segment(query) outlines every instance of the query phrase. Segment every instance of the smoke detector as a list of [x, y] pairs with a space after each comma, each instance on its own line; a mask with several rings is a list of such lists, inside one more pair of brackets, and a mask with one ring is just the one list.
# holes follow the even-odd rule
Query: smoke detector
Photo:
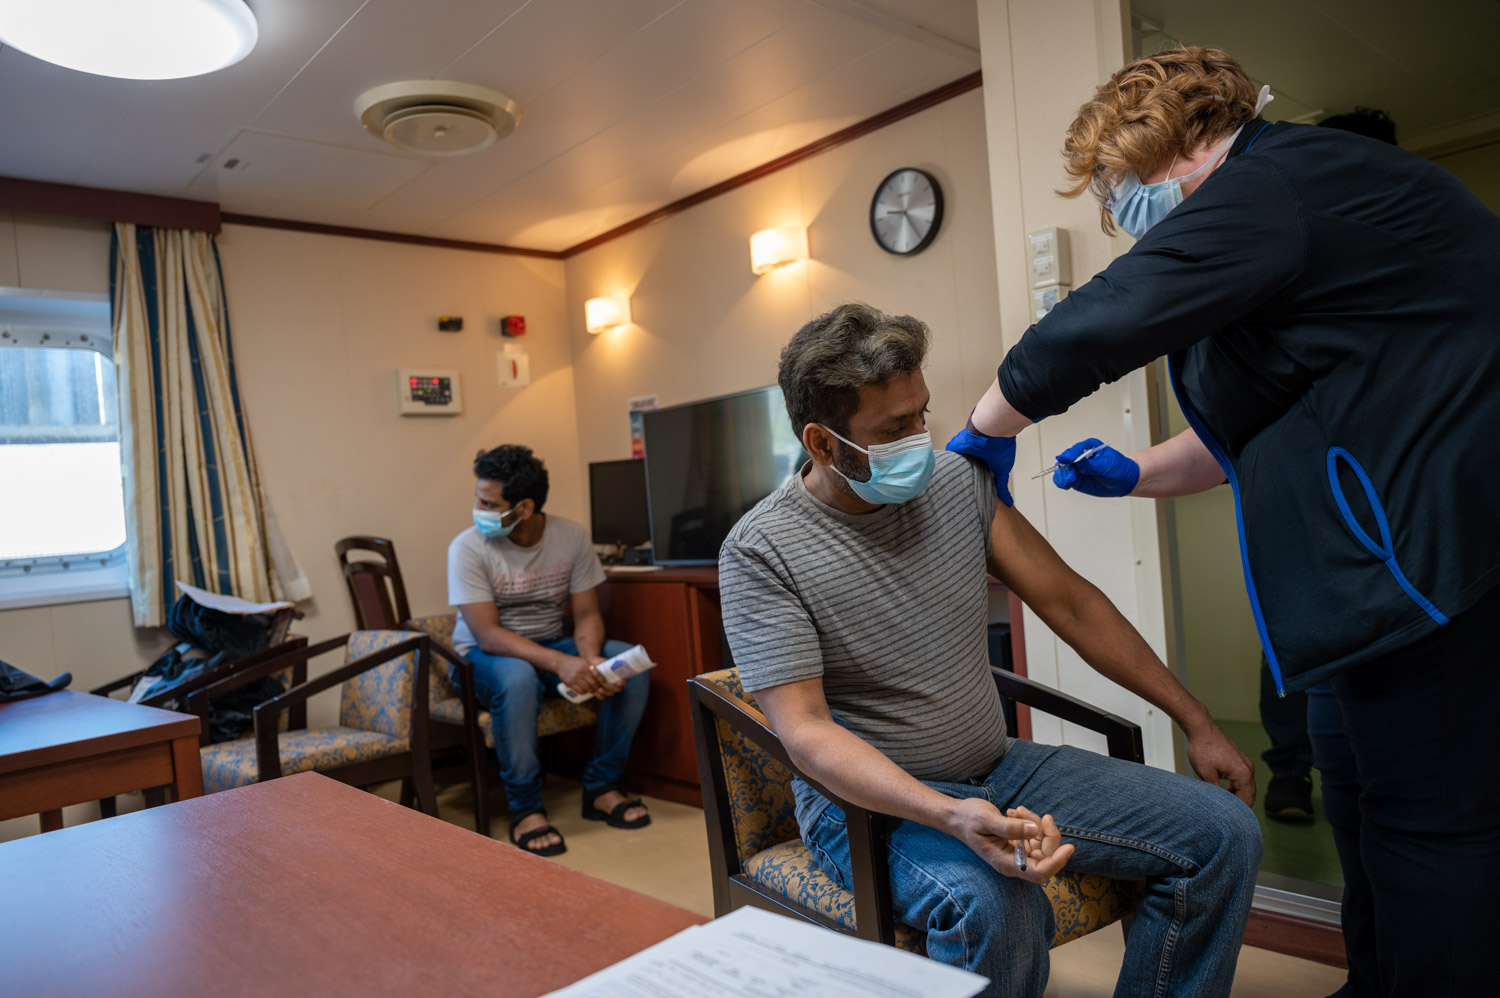
[[481, 86], [453, 81], [421, 80], [386, 84], [366, 91], [355, 102], [355, 111], [366, 130], [406, 152], [439, 157], [457, 156], [477, 152], [513, 132], [519, 121], [519, 107], [512, 99], [497, 91]]

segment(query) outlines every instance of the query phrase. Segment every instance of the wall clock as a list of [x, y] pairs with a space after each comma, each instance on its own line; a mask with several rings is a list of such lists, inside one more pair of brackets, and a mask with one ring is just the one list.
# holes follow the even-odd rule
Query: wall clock
[[927, 172], [916, 168], [901, 168], [889, 174], [877, 188], [870, 206], [870, 223], [872, 234], [879, 245], [888, 252], [899, 255], [912, 255], [925, 249], [937, 235], [943, 219], [944, 207], [943, 195], [937, 179]]

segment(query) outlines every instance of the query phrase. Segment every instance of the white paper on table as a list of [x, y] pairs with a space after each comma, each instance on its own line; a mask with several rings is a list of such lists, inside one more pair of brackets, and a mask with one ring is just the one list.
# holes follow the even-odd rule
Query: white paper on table
[[257, 603], [236, 597], [212, 593], [177, 580], [175, 581], [177, 588], [199, 605], [211, 609], [231, 614], [248, 615], [271, 612], [295, 605], [288, 601]]
[[802, 921], [745, 906], [706, 925], [692, 927], [610, 967], [553, 993], [545, 998], [972, 998], [990, 983], [984, 977], [891, 947], [858, 939]]

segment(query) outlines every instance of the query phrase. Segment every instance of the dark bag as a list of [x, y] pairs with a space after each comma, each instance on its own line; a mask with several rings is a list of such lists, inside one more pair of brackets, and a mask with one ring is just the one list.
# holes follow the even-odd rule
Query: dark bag
[[[201, 606], [187, 596], [181, 596], [168, 612], [167, 627], [181, 642], [158, 658], [146, 671], [131, 698], [136, 701], [149, 697], [176, 706], [172, 691], [227, 663], [268, 648], [275, 614], [231, 614]], [[266, 677], [210, 700], [207, 726], [212, 744], [244, 737], [253, 727], [253, 708], [285, 691], [281, 682], [273, 677]], [[148, 687], [143, 680], [155, 680]]]
[[62, 673], [49, 683], [43, 681], [20, 669], [0, 660], [0, 703], [25, 699], [62, 689], [69, 685], [72, 678], [69, 672]]

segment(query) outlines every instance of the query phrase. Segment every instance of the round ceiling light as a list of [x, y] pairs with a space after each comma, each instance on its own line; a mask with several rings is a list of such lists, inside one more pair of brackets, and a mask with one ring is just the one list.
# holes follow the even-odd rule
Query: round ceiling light
[[512, 99], [497, 91], [480, 86], [452, 81], [422, 80], [386, 84], [367, 91], [355, 101], [355, 110], [366, 130], [406, 152], [442, 157], [463, 155], [479, 151], [513, 132], [519, 122], [519, 107]]
[[118, 0], [0, 0], [0, 42], [47, 62], [78, 71], [110, 77], [144, 80], [178, 79], [214, 72], [239, 62], [252, 50], [259, 35], [255, 18], [243, 0], [150, 0], [141, 3]]

